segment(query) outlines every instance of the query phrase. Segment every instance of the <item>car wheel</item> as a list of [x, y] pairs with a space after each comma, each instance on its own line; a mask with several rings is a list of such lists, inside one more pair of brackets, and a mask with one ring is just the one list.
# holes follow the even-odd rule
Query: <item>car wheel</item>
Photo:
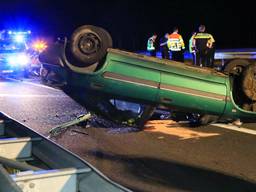
[[105, 56], [108, 48], [112, 47], [112, 39], [109, 33], [105, 30], [99, 27], [89, 25], [85, 25], [76, 29], [73, 33], [71, 37], [70, 48], [71, 53], [74, 58], [81, 62], [74, 63], [74, 65], [78, 65], [78, 67], [86, 67], [93, 64], [101, 61]]
[[224, 69], [224, 73], [228, 74], [239, 75], [242, 73], [244, 68], [250, 64], [251, 63], [247, 60], [239, 59], [235, 60], [233, 60], [226, 64], [226, 65]]
[[256, 64], [252, 64], [248, 66], [247, 66], [243, 73], [242, 80], [242, 89], [244, 93], [250, 100], [255, 101], [256, 101]]

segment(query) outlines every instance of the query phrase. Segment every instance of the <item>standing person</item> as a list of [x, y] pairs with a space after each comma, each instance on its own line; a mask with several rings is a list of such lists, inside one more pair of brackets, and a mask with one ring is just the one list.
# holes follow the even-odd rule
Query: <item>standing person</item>
[[172, 54], [172, 60], [182, 62], [184, 62], [184, 57], [183, 52], [184, 54], [185, 45], [182, 36], [178, 33], [179, 31], [177, 27], [174, 27], [173, 32], [173, 33], [169, 35], [168, 43], [168, 47]]
[[160, 48], [163, 60], [164, 59], [170, 59], [169, 50], [167, 44], [169, 35], [167, 32], [160, 40]]
[[147, 50], [150, 54], [150, 55], [155, 57], [156, 55], [156, 42], [157, 36], [155, 33], [153, 36], [148, 39], [147, 44]]
[[214, 63], [215, 49], [216, 45], [215, 47], [215, 42], [213, 42], [212, 47], [209, 51], [209, 55], [210, 53], [209, 58], [209, 67], [213, 68], [214, 67]]
[[195, 36], [197, 33], [198, 32], [193, 32], [191, 38], [189, 40], [189, 51], [192, 56], [192, 61], [194, 66], [196, 63], [195, 47], [193, 45], [193, 41]]
[[213, 48], [213, 44], [215, 41], [212, 35], [208, 33], [205, 32], [206, 29], [204, 25], [200, 25], [199, 28], [199, 32], [194, 36], [193, 43], [194, 48], [195, 46], [196, 54], [196, 65], [201, 66], [211, 67], [211, 61]]

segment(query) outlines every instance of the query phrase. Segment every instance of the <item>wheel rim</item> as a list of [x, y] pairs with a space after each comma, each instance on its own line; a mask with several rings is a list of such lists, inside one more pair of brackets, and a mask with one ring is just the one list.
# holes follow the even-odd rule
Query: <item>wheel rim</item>
[[229, 72], [230, 73], [237, 75], [241, 74], [243, 72], [244, 68], [244, 66], [236, 65], [238, 66], [234, 66]]
[[80, 51], [87, 55], [93, 54], [98, 52], [101, 46], [100, 40], [95, 34], [91, 33], [86, 33], [88, 34], [85, 34], [80, 38], [78, 48], [79, 46]]

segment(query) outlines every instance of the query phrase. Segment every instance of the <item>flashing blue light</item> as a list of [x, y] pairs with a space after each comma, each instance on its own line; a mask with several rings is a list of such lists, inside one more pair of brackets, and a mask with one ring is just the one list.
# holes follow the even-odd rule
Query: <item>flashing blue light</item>
[[7, 32], [10, 38], [11, 38], [15, 41], [19, 43], [21, 43], [25, 41], [28, 36], [32, 33], [31, 30], [23, 31], [18, 31], [8, 30]]
[[14, 36], [15, 41], [19, 43], [24, 42], [25, 37], [22, 35], [19, 34]]

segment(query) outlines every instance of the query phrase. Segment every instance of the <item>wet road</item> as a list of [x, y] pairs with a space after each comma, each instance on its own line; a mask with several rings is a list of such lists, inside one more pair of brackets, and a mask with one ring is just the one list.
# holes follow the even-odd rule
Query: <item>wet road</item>
[[[256, 124], [248, 124], [241, 126], [244, 128], [237, 128], [232, 126], [220, 125], [191, 128], [184, 124], [178, 124], [170, 120], [160, 121], [155, 120], [148, 123], [144, 131], [136, 132], [132, 132], [128, 129], [110, 128], [104, 128], [100, 126], [74, 126], [62, 134], [52, 139], [78, 155], [93, 165], [113, 180], [135, 191], [159, 191], [163, 192], [172, 191], [256, 191]], [[46, 87], [36, 82], [28, 80], [24, 81], [17, 81], [0, 79], [0, 107], [1, 111], [29, 126], [35, 130], [45, 135], [48, 135], [48, 130], [55, 125], [62, 123], [74, 118], [78, 115], [85, 113], [87, 110], [80, 106], [59, 90], [50, 87]], [[75, 129], [87, 134], [81, 134], [71, 131]]]

